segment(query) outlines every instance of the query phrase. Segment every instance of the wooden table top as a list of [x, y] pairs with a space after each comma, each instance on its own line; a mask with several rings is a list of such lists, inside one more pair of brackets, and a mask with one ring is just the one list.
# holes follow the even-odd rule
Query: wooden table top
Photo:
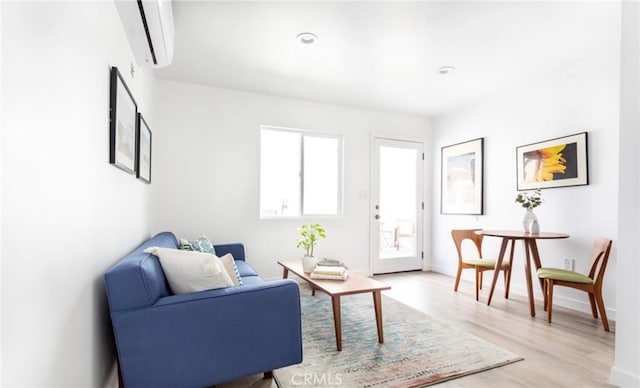
[[345, 295], [370, 292], [392, 289], [389, 285], [374, 279], [355, 273], [349, 272], [349, 277], [345, 280], [312, 279], [309, 273], [303, 272], [301, 260], [284, 260], [278, 261], [279, 265], [300, 277], [317, 288], [330, 295]]
[[530, 233], [521, 231], [509, 230], [479, 230], [475, 233], [487, 236], [499, 237], [517, 239], [558, 239], [569, 238], [569, 234], [544, 232], [536, 233]]

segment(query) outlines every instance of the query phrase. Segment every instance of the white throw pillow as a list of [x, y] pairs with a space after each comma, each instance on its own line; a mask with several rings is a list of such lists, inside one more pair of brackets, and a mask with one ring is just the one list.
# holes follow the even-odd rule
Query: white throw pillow
[[236, 265], [233, 256], [229, 253], [228, 253], [221, 257], [219, 257], [224, 267], [234, 286], [242, 285], [242, 280], [240, 276]]
[[226, 287], [233, 286], [234, 284], [219, 258], [209, 253], [200, 252], [158, 247], [145, 248], [145, 252], [150, 253], [158, 257], [169, 284], [172, 290], [175, 294], [179, 294]]

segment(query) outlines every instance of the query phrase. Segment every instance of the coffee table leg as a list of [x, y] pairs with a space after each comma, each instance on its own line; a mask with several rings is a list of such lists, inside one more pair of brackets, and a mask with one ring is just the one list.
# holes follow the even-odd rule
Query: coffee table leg
[[374, 307], [375, 311], [376, 320], [378, 335], [379, 343], [384, 343], [383, 330], [382, 307], [381, 296], [381, 291], [374, 291], [373, 294]]
[[340, 296], [332, 296], [332, 301], [334, 320], [335, 333], [337, 346], [337, 350], [340, 351], [342, 350], [341, 321], [341, 313], [340, 300]]
[[284, 267], [283, 268], [283, 279], [287, 279], [288, 277], [288, 272], [289, 272], [288, 268]]

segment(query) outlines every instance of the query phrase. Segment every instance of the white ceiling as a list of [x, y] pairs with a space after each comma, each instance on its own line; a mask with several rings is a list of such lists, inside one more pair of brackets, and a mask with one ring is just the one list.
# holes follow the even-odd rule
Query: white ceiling
[[[618, 48], [620, 39], [620, 6], [618, 2], [387, 2], [218, 2], [174, 0], [173, 7], [176, 38], [174, 61], [171, 66], [156, 71], [160, 78], [298, 99], [429, 116], [434, 116], [471, 102], [516, 82]], [[298, 33], [309, 31], [320, 36], [314, 45], [304, 45], [295, 40]], [[438, 76], [437, 68], [451, 64], [458, 69], [449, 76]]]

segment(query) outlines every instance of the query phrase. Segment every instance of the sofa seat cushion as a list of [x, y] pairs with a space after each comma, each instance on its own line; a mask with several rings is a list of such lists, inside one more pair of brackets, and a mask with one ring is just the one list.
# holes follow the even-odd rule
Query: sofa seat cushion
[[235, 263], [237, 268], [240, 275], [243, 279], [243, 285], [244, 283], [244, 278], [248, 276], [258, 276], [258, 274], [245, 262], [241, 260], [235, 260]]
[[264, 280], [258, 276], [247, 276], [242, 278], [243, 284], [244, 285], [252, 285], [257, 284], [264, 283]]

